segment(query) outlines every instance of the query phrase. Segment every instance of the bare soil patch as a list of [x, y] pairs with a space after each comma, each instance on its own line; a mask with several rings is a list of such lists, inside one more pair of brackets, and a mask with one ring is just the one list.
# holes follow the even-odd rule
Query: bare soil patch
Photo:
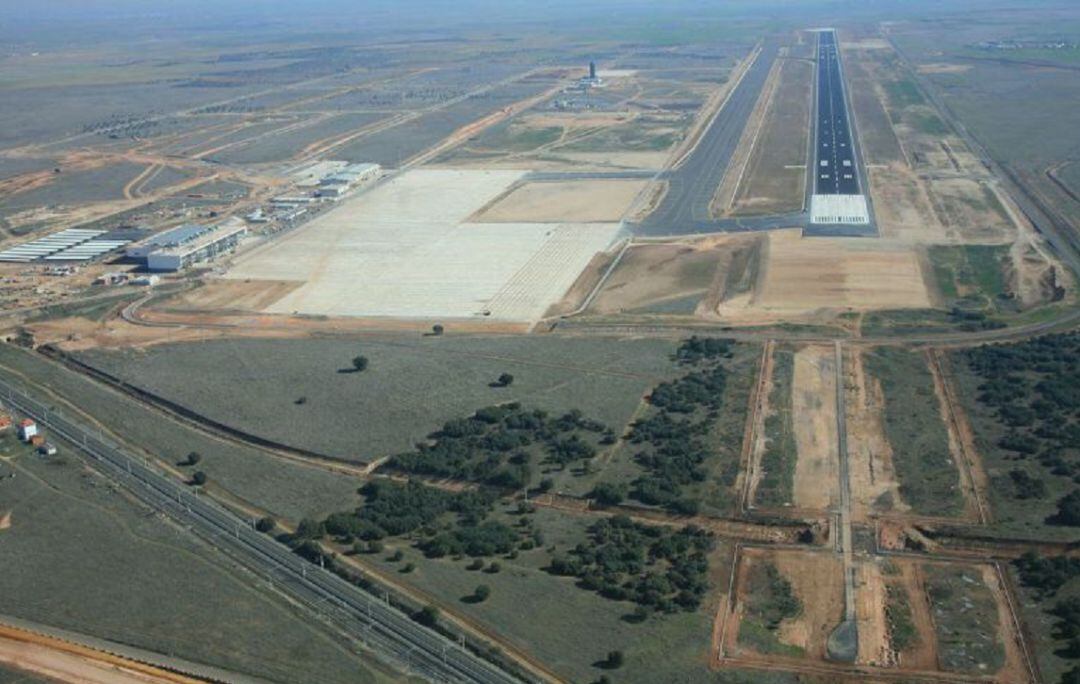
[[754, 303], [763, 310], [790, 313], [803, 313], [823, 309], [869, 310], [875, 309], [924, 308], [931, 305], [915, 250], [902, 244], [843, 238], [825, 238], [803, 239], [799, 231], [780, 231], [770, 234], [767, 265], [763, 285]]
[[196, 681], [162, 672], [159, 677], [146, 672], [137, 672], [123, 668], [111, 662], [99, 661], [73, 653], [51, 648], [45, 645], [0, 636], [0, 662], [14, 668], [56, 681], [75, 682], [82, 684], [139, 684]]
[[545, 314], [545, 318], [567, 315], [579, 309], [598, 284], [618, 255], [619, 250], [596, 254], [571, 287], [559, 302], [555, 303]]
[[569, 222], [582, 223], [619, 221], [649, 182], [642, 180], [587, 180], [559, 182], [533, 182], [517, 186], [472, 217], [471, 222], [514, 223], [550, 223]]
[[797, 446], [797, 458], [794, 477], [793, 502], [796, 508], [824, 510], [830, 508], [837, 499], [838, 490], [837, 429], [835, 371], [835, 354], [830, 346], [806, 346], [794, 355], [794, 375], [792, 389], [792, 407], [793, 429]]
[[877, 562], [870, 561], [856, 564], [855, 593], [856, 620], [858, 627], [858, 652], [856, 663], [875, 666], [889, 666], [894, 662], [889, 644], [888, 624], [886, 618], [886, 606], [887, 596], [886, 587], [880, 566]]
[[691, 314], [698, 300], [706, 295], [720, 262], [720, 251], [714, 248], [683, 243], [635, 245], [630, 247], [589, 308], [590, 313], [606, 314], [640, 310], [675, 300], [695, 299], [689, 309]]
[[795, 594], [803, 604], [802, 614], [781, 624], [780, 642], [798, 646], [804, 649], [807, 657], [824, 660], [828, 635], [843, 618], [843, 575], [842, 564], [839, 557], [829, 553], [776, 552], [772, 557], [778, 569], [791, 583]]
[[186, 311], [262, 311], [302, 284], [294, 281], [275, 281], [253, 280], [238, 281], [214, 280], [197, 289], [183, 293], [169, 300], [168, 307], [175, 310]]
[[862, 351], [853, 348], [845, 357], [845, 395], [846, 425], [848, 436], [849, 474], [852, 497], [852, 518], [857, 521], [865, 520], [873, 513], [907, 509], [899, 494], [899, 484], [892, 462], [892, 449], [885, 434], [882, 411], [884, 400], [880, 383], [865, 372]]

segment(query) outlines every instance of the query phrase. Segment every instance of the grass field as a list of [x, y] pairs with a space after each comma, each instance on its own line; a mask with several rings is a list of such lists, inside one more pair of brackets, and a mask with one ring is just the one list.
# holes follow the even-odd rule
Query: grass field
[[950, 454], [947, 430], [939, 412], [939, 403], [935, 393], [933, 379], [925, 359], [920, 353], [892, 348], [879, 348], [864, 356], [868, 373], [881, 383], [885, 401], [884, 420], [886, 436], [893, 450], [893, 462], [898, 478], [901, 497], [918, 514], [950, 516], [961, 512], [963, 504], [957, 467]]
[[0, 344], [0, 372], [5, 378], [26, 386], [30, 377], [40, 389], [32, 390], [34, 395], [63, 407], [61, 400], [79, 408], [131, 444], [170, 463], [182, 461], [194, 450], [204, 457], [198, 468], [208, 473], [212, 485], [217, 485], [250, 504], [295, 521], [307, 516], [320, 516], [358, 501], [356, 494], [357, 482], [349, 477], [272, 458], [258, 451], [212, 438], [175, 422], [66, 368], [49, 362], [35, 354]]
[[297, 614], [296, 609], [245, 574], [227, 568], [222, 557], [188, 533], [165, 523], [156, 514], [130, 501], [104, 479], [87, 471], [77, 456], [63, 454], [43, 460], [8, 436], [0, 439], [0, 474], [16, 473], [19, 477], [0, 480], [2, 507], [11, 513], [11, 527], [0, 532], [0, 554], [6, 559], [0, 576], [0, 612], [262, 677], [274, 681], [379, 682], [396, 681], [323, 634], [315, 622]]
[[939, 289], [948, 306], [962, 305], [966, 308], [974, 308], [992, 311], [1000, 310], [1010, 290], [1004, 270], [1004, 260], [1008, 258], [1009, 246], [987, 245], [970, 245], [958, 246], [932, 245], [927, 249]]
[[792, 502], [794, 472], [798, 456], [792, 412], [792, 400], [794, 365], [794, 349], [780, 348], [773, 352], [772, 390], [768, 396], [769, 413], [764, 422], [765, 437], [768, 442], [761, 460], [762, 477], [755, 491], [755, 503], [764, 506], [781, 506]]
[[70, 205], [109, 200], [123, 199], [122, 191], [125, 184], [136, 177], [146, 167], [128, 162], [99, 167], [95, 169], [55, 174], [50, 183], [41, 187], [0, 199], [0, 212], [7, 213], [39, 206], [56, 205]]
[[[408, 337], [356, 340], [237, 340], [161, 346], [142, 351], [87, 353], [85, 360], [143, 387], [227, 424], [284, 443], [362, 461], [407, 450], [449, 419], [465, 417], [483, 406], [512, 401], [558, 414], [577, 407], [590, 417], [621, 430], [650, 385], [671, 373], [673, 344], [664, 341], [534, 337], [448, 337]], [[360, 353], [369, 358], [369, 367], [362, 373], [350, 373], [351, 359]], [[503, 388], [489, 386], [503, 372], [514, 375], [513, 385]]]
[[930, 602], [938, 643], [939, 662], [943, 670], [956, 672], [989, 673], [997, 671], [1004, 664], [1005, 651], [1000, 641], [997, 606], [993, 595], [975, 568], [928, 564], [924, 567], [926, 579], [926, 589]]
[[766, 214], [800, 210], [803, 205], [813, 76], [811, 64], [802, 61], [786, 60], [781, 65], [775, 94], [746, 168], [746, 175], [736, 197], [736, 211], [747, 214]]
[[[613, 650], [623, 650], [627, 662], [622, 668], [609, 674], [613, 681], [644, 684], [660, 681], [700, 683], [717, 681], [707, 667], [712, 617], [708, 604], [693, 612], [651, 616], [643, 624], [625, 618], [633, 612], [634, 603], [604, 599], [599, 594], [576, 587], [574, 578], [553, 576], [544, 570], [552, 558], [551, 548], [562, 553], [587, 540], [585, 529], [594, 520], [538, 508], [533, 516], [536, 527], [544, 533], [544, 547], [518, 553], [515, 558], [495, 558], [502, 569], [497, 573], [466, 569], [470, 559], [429, 559], [406, 543], [387, 543], [385, 552], [361, 556], [397, 579], [434, 596], [452, 608], [494, 630], [572, 681], [591, 682], [605, 672], [595, 664]], [[722, 543], [711, 556], [710, 585], [715, 592], [726, 575], [730, 548]], [[489, 585], [492, 593], [483, 603], [466, 600], [479, 584]], [[395, 563], [386, 559], [397, 549], [402, 549], [403, 558]], [[409, 562], [416, 566], [411, 573], [400, 572]]]

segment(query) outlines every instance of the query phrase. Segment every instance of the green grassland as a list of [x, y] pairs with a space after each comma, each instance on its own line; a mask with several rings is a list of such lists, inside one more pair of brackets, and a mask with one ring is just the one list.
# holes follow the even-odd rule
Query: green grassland
[[295, 608], [239, 570], [232, 570], [222, 557], [184, 530], [164, 522], [157, 515], [130, 500], [102, 478], [88, 471], [77, 456], [63, 453], [43, 459], [16, 442], [10, 434], [0, 439], [0, 475], [0, 500], [4, 509], [12, 512], [11, 527], [0, 532], [0, 555], [5, 559], [0, 577], [0, 612], [258, 676], [273, 681], [377, 682], [398, 681], [323, 633], [317, 622], [297, 614]]
[[[627, 664], [609, 675], [614, 681], [643, 684], [656, 681], [709, 682], [717, 681], [708, 668], [708, 654], [714, 605], [705, 604], [695, 611], [653, 615], [642, 623], [627, 618], [635, 610], [632, 602], [611, 600], [578, 587], [574, 578], [557, 576], [545, 571], [555, 553], [564, 553], [587, 540], [586, 528], [596, 518], [582, 518], [540, 508], [530, 515], [544, 535], [544, 546], [492, 559], [502, 568], [496, 574], [485, 570], [469, 570], [470, 558], [429, 558], [407, 541], [388, 541], [383, 552], [362, 557], [380, 569], [395, 574], [397, 579], [419, 589], [491, 629], [573, 681], [592, 681], [605, 672], [594, 665], [613, 650], [623, 650]], [[716, 592], [726, 577], [730, 548], [722, 544], [711, 554], [710, 589]], [[481, 602], [469, 600], [480, 583], [491, 587], [490, 597]], [[513, 516], [501, 510], [492, 517], [504, 520]], [[388, 560], [397, 549], [403, 552], [399, 561]], [[411, 563], [416, 567], [410, 572], [401, 572]]]
[[762, 475], [755, 494], [755, 504], [774, 507], [790, 504], [792, 500], [794, 470], [797, 458], [792, 411], [792, 390], [794, 367], [794, 350], [787, 348], [778, 348], [773, 353], [772, 389], [768, 397], [770, 413], [763, 422], [767, 444], [761, 463]]
[[31, 379], [35, 384], [32, 394], [65, 410], [74, 411], [76, 407], [132, 446], [169, 463], [181, 462], [193, 451], [203, 455], [198, 467], [209, 475], [211, 486], [219, 487], [252, 505], [294, 521], [307, 516], [323, 515], [356, 500], [357, 481], [346, 476], [273, 458], [262, 452], [240, 445], [219, 440], [175, 422], [155, 411], [36, 354], [6, 345], [0, 345], [0, 376], [30, 389]]
[[801, 615], [803, 608], [801, 602], [794, 594], [791, 584], [771, 562], [764, 562], [761, 568], [753, 569], [748, 581], [745, 613], [739, 627], [738, 641], [761, 653], [794, 656], [804, 654], [802, 648], [781, 643], [776, 633], [783, 621]]
[[[581, 478], [574, 491], [600, 483], [615, 485], [637, 503], [660, 506], [674, 511], [729, 515], [735, 505], [734, 483], [737, 476], [750, 393], [760, 358], [760, 346], [752, 344], [731, 344], [728, 357], [704, 361], [702, 366], [690, 365], [670, 383], [653, 388], [649, 402], [642, 407], [626, 436], [598, 458], [592, 473]], [[699, 384], [711, 386], [701, 394], [708, 397], [712, 405], [691, 403], [672, 405], [657, 399], [658, 389], [665, 397], [671, 389], [681, 392]]]
[[[628, 419], [648, 387], [672, 372], [672, 343], [660, 340], [617, 340], [559, 337], [393, 337], [358, 340], [227, 340], [159, 346], [143, 351], [91, 352], [81, 358], [124, 379], [231, 426], [287, 444], [362, 461], [407, 450], [449, 420], [466, 417], [483, 406], [514, 401], [558, 415], [576, 407], [591, 418], [619, 429]], [[352, 357], [363, 354], [370, 364], [361, 374], [348, 372]], [[509, 387], [490, 386], [502, 372], [515, 376]]]
[[[1024, 322], [1024, 316], [1014, 295], [1007, 270], [1009, 246], [1005, 245], [932, 245], [927, 247], [927, 257], [944, 309], [887, 310], [868, 312], [862, 323], [862, 333], [867, 336], [910, 335], [952, 331], [969, 332], [995, 329]], [[1038, 313], [1035, 308], [1027, 313]]]
[[976, 569], [952, 566], [925, 564], [926, 587], [937, 636], [939, 659], [942, 668], [947, 671], [985, 674], [997, 671], [1004, 664], [1005, 650], [998, 634], [998, 615], [996, 601]]
[[1006, 310], [1005, 302], [1009, 300], [1010, 287], [1004, 269], [1009, 247], [1005, 245], [932, 245], [927, 250], [939, 288], [948, 305], [994, 312]]
[[590, 152], [661, 151], [669, 148], [681, 138], [681, 134], [670, 130], [670, 123], [665, 123], [660, 127], [646, 122], [636, 121], [621, 125], [610, 127], [558, 147], [558, 151], [573, 152]]
[[886, 436], [893, 450], [893, 464], [897, 472], [901, 497], [917, 514], [951, 516], [961, 512], [963, 503], [957, 467], [950, 454], [946, 428], [939, 412], [939, 403], [935, 394], [932, 376], [925, 359], [920, 353], [894, 348], [879, 348], [865, 355], [867, 372], [881, 383], [884, 396], [884, 419]]

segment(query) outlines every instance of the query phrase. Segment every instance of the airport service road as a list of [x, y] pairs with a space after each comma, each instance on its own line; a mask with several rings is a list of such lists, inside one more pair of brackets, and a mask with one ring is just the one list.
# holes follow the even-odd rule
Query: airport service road
[[815, 195], [857, 195], [861, 193], [848, 113], [835, 31], [829, 30], [818, 33], [816, 146], [815, 171]]
[[418, 625], [404, 613], [356, 587], [331, 572], [315, 566], [293, 554], [287, 547], [254, 530], [251, 521], [238, 517], [207, 497], [202, 497], [155, 468], [149, 461], [131, 454], [98, 432], [34, 399], [7, 382], [0, 379], [0, 396], [10, 407], [40, 422], [52, 433], [89, 458], [101, 472], [149, 506], [161, 512], [291, 596], [398, 667], [433, 682], [481, 684], [515, 684], [521, 681], [468, 651], [438, 633]]
[[709, 205], [722, 180], [778, 53], [779, 45], [775, 40], [768, 40], [755, 60], [715, 117], [692, 152], [682, 165], [659, 176], [668, 181], [669, 188], [661, 203], [644, 222], [636, 227], [638, 236], [664, 236], [706, 231], [693, 228], [712, 225], [711, 231], [722, 230], [710, 218]]

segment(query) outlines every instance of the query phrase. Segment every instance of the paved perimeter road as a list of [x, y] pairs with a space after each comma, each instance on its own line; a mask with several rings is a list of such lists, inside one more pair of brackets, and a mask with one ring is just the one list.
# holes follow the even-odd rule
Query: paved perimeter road
[[466, 650], [445, 637], [412, 621], [408, 616], [326, 570], [317, 567], [293, 554], [287, 547], [254, 530], [249, 520], [244, 520], [205, 497], [200, 497], [141, 458], [129, 453], [97, 432], [26, 395], [13, 385], [0, 380], [0, 396], [10, 407], [30, 416], [93, 460], [98, 469], [150, 506], [162, 512], [275, 585], [328, 620], [344, 632], [366, 644], [373, 651], [429, 681], [468, 684], [519, 684], [520, 680]]

